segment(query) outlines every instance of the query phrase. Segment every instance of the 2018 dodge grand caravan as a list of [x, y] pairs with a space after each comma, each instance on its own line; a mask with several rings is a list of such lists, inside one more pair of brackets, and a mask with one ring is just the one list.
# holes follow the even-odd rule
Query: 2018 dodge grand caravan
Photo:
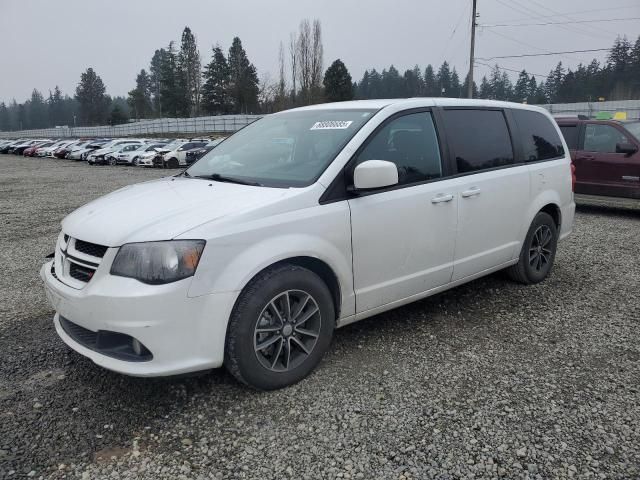
[[557, 242], [571, 232], [575, 209], [568, 149], [553, 119], [541, 108], [501, 102], [426, 98], [403, 100], [375, 100], [311, 106], [270, 115], [237, 132], [181, 174], [120, 189], [76, 210], [63, 220], [53, 259], [40, 270], [48, 296], [56, 311], [53, 323], [64, 342], [101, 366], [130, 375], [151, 376], [178, 374], [225, 365], [237, 379], [259, 389], [277, 389], [302, 379], [317, 366], [330, 343], [334, 329], [506, 268], [514, 279], [527, 284], [543, 281], [553, 265]]

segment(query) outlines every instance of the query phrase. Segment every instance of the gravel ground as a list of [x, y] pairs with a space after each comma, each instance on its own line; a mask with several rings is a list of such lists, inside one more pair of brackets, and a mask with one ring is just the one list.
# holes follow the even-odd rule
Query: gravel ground
[[61, 219], [72, 209], [117, 187], [168, 173], [122, 167], [92, 167], [66, 161], [26, 159], [0, 155], [0, 267], [5, 274], [0, 277], [0, 478], [114, 478], [159, 479], [249, 478], [264, 479], [299, 478], [413, 479], [424, 478], [640, 478], [640, 336], [638, 325], [640, 318], [640, 212], [587, 207], [578, 211], [574, 234], [561, 244], [552, 276], [540, 285], [524, 287], [510, 282], [498, 274], [339, 330], [325, 360], [312, 376], [289, 389], [261, 394], [240, 386], [223, 369], [190, 378], [133, 379], [100, 369], [65, 346], [56, 336], [38, 274], [44, 256], [52, 251]]

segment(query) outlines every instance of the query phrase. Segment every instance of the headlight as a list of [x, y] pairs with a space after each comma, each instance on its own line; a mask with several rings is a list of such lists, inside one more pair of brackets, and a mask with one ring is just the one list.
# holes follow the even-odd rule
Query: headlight
[[150, 242], [125, 244], [119, 250], [115, 258], [110, 271], [112, 275], [134, 278], [144, 283], [156, 285], [169, 283], [184, 279], [194, 275], [205, 244], [205, 240], [177, 240], [173, 241]]

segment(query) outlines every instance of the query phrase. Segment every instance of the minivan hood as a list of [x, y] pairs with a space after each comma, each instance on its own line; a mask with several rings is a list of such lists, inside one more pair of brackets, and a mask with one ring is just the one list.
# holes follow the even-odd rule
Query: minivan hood
[[257, 187], [186, 178], [169, 177], [161, 179], [125, 187], [91, 202], [74, 211], [62, 221], [62, 229], [64, 233], [82, 240], [112, 247], [120, 246], [125, 243], [167, 240], [172, 239], [187, 231], [205, 223], [224, 217], [245, 212], [253, 208], [260, 207], [291, 195], [291, 189]]

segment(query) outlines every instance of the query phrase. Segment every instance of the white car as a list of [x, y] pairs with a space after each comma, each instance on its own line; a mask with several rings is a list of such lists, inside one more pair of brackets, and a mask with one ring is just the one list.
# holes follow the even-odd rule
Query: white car
[[121, 151], [116, 157], [116, 163], [130, 165], [137, 167], [141, 158], [153, 158], [157, 152], [156, 149], [164, 147], [165, 144], [161, 143], [145, 143], [130, 151]]
[[110, 165], [118, 165], [118, 158], [120, 154], [131, 152], [140, 148], [146, 145], [145, 143], [137, 142], [131, 142], [118, 145], [112, 149], [109, 153], [105, 154], [104, 158], [106, 163]]
[[173, 149], [163, 154], [163, 166], [169, 168], [176, 168], [187, 165], [186, 158], [186, 152], [195, 148], [200, 148], [205, 146], [209, 141], [200, 140], [198, 141], [190, 141], [179, 144]]
[[[143, 155], [139, 157], [138, 166], [148, 167], [163, 166], [163, 155], [178, 148], [182, 145], [187, 142], [187, 140], [181, 139], [175, 139], [170, 142], [165, 144], [160, 147], [154, 149], [155, 151], [150, 151]], [[159, 164], [154, 163], [154, 159], [157, 157], [159, 159], [155, 161]]]
[[215, 368], [224, 364], [237, 379], [259, 389], [276, 389], [301, 380], [315, 368], [330, 344], [334, 329], [451, 288], [502, 269], [525, 285], [544, 281], [553, 266], [558, 241], [571, 233], [575, 209], [569, 151], [553, 118], [542, 108], [506, 102], [436, 98], [353, 101], [306, 107], [266, 116], [234, 134], [180, 175], [125, 187], [80, 208], [63, 219], [53, 259], [40, 270], [54, 313], [56, 332], [68, 346], [107, 369], [138, 376], [162, 376]]
[[107, 164], [106, 156], [115, 150], [120, 146], [127, 144], [141, 144], [142, 142], [136, 139], [115, 139], [103, 145], [99, 148], [88, 154], [86, 159], [87, 159], [88, 164], [92, 165], [96, 164]]

